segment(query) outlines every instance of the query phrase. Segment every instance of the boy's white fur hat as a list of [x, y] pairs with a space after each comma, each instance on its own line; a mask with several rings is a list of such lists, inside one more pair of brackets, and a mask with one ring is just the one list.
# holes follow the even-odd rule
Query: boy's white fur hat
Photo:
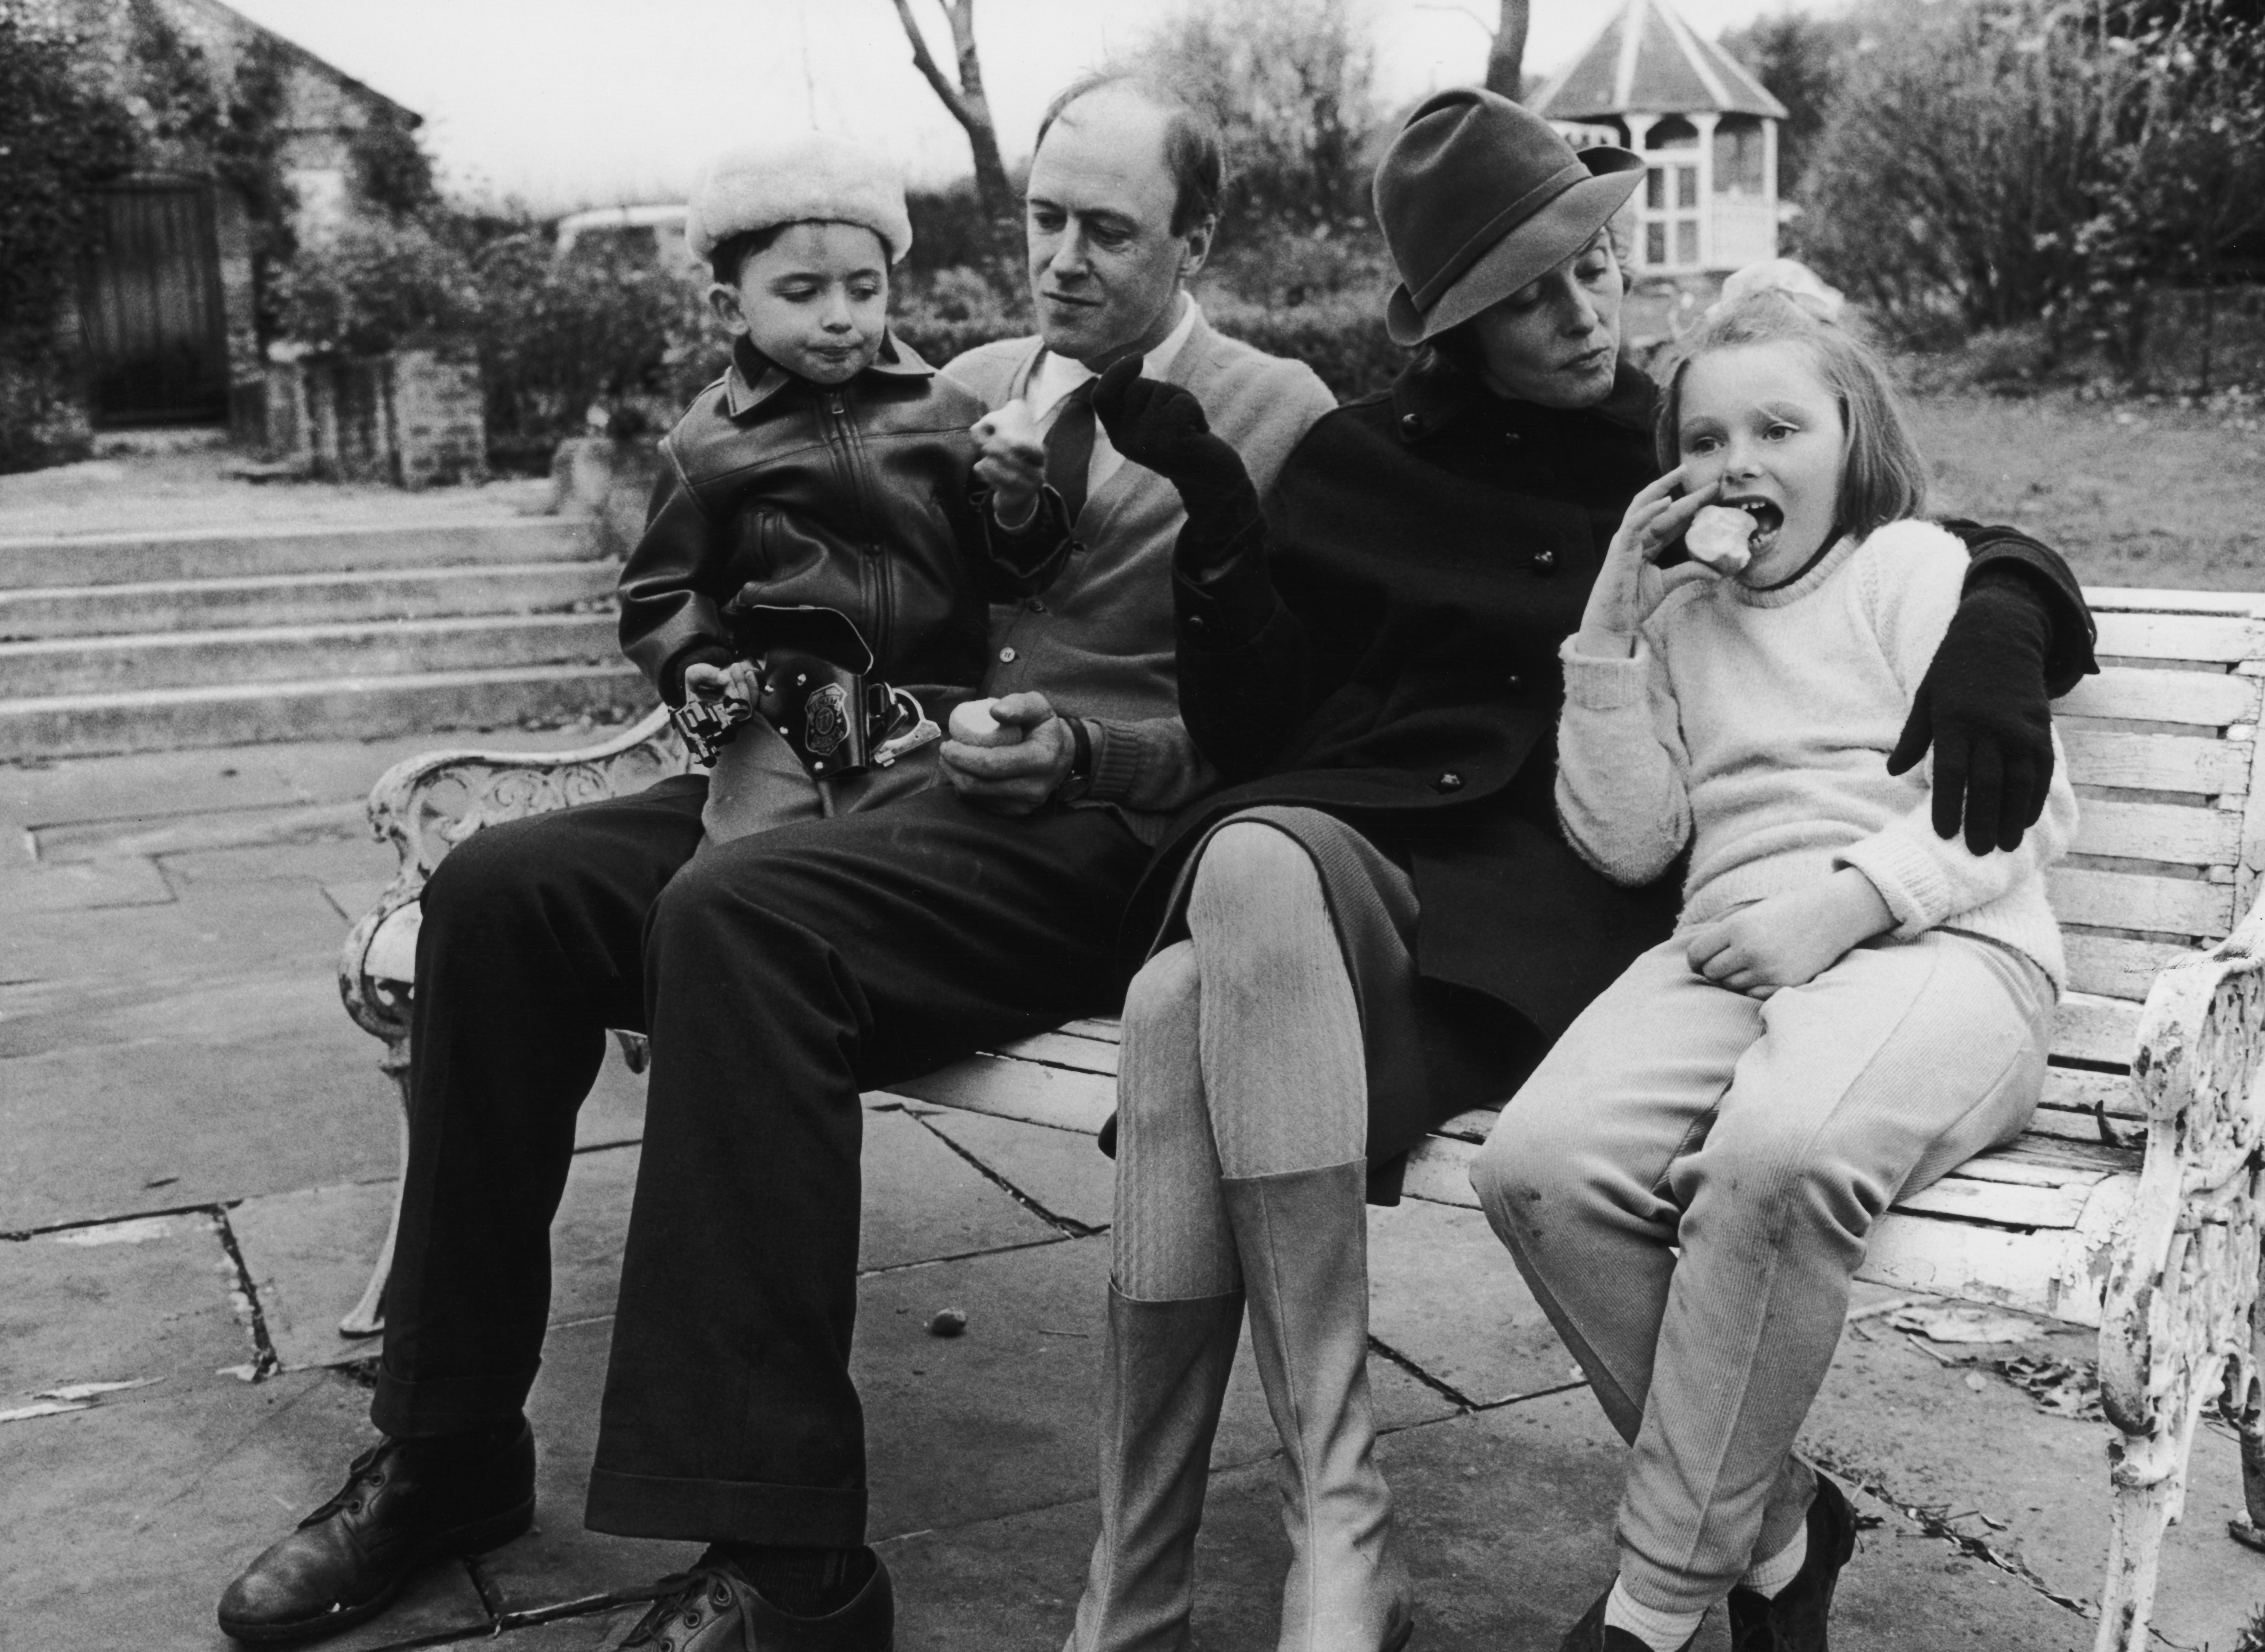
[[737, 235], [807, 220], [841, 222], [870, 229], [881, 240], [892, 265], [904, 258], [913, 241], [899, 171], [888, 157], [848, 140], [813, 132], [790, 140], [739, 147], [718, 156], [702, 170], [688, 202], [685, 235], [690, 252], [705, 261], [721, 244]]

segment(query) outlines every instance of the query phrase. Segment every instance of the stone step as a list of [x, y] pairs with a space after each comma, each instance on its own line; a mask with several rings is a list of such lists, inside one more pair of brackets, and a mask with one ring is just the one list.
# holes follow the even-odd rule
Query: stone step
[[619, 571], [611, 562], [559, 562], [156, 581], [134, 584], [0, 590], [0, 642], [481, 615], [552, 612], [610, 602]]
[[0, 701], [238, 683], [306, 681], [554, 664], [611, 665], [619, 662], [616, 621], [610, 613], [458, 616], [424, 620], [189, 631], [96, 637], [56, 637], [0, 644]]
[[150, 533], [0, 538], [0, 589], [92, 586], [361, 570], [583, 560], [594, 554], [590, 523], [579, 517], [531, 517], [468, 521], [442, 520], [366, 525], [295, 524]]
[[119, 753], [339, 738], [368, 739], [419, 731], [498, 727], [529, 721], [563, 721], [583, 714], [609, 719], [647, 711], [656, 698], [640, 673], [624, 663], [601, 666], [553, 665], [260, 683], [236, 683], [117, 693], [0, 700], [0, 760]]

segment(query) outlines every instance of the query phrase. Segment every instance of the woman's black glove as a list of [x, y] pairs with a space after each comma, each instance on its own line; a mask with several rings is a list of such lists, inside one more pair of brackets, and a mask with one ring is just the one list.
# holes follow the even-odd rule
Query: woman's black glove
[[2050, 711], [2044, 670], [2051, 623], [2043, 600], [2021, 574], [2008, 571], [1979, 573], [1960, 603], [1918, 690], [1909, 717], [1886, 767], [1894, 775], [1913, 768], [1932, 744], [1935, 750], [1931, 812], [1934, 829], [1944, 840], [1958, 835], [1963, 811], [1966, 845], [1976, 855], [2014, 849], [2043, 811], [2054, 768]]
[[1183, 574], [1200, 581], [1222, 563], [1237, 535], [1259, 518], [1259, 501], [1241, 457], [1230, 444], [1212, 433], [1198, 399], [1178, 385], [1140, 377], [1141, 360], [1132, 357], [1113, 365], [1099, 378], [1092, 404], [1114, 448], [1125, 458], [1154, 470], [1175, 485], [1187, 511], [1188, 521], [1178, 540], [1177, 560]]

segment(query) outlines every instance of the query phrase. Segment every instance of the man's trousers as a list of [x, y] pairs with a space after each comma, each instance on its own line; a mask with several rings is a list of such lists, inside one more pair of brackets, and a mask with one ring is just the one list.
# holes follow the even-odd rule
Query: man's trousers
[[1752, 1562], [1774, 1555], [1797, 1534], [1814, 1487], [1791, 1450], [1832, 1359], [1872, 1226], [1895, 1201], [2021, 1131], [2037, 1104], [2050, 1041], [2054, 989], [2035, 963], [1992, 942], [1937, 929], [1911, 941], [1866, 943], [1810, 982], [1760, 1001], [1705, 980], [1688, 967], [1686, 935], [1646, 952], [1577, 1019], [1501, 1115], [1471, 1175], [1490, 1219], [1632, 1451], [1619, 1521], [1622, 1579], [1639, 1603], [1664, 1612], [1701, 1611], [1720, 1600]]
[[488, 829], [451, 852], [426, 889], [412, 1025], [411, 1147], [373, 1421], [391, 1435], [433, 1436], [515, 1415], [535, 1379], [550, 1299], [549, 1233], [572, 1159], [575, 1114], [600, 1069], [608, 1027], [644, 1029], [652, 1038], [646, 1119], [586, 1520], [594, 1528], [634, 1536], [821, 1546], [862, 1542], [866, 1504], [863, 1415], [848, 1372], [860, 1222], [861, 1091], [928, 1072], [981, 1045], [1117, 1008], [1117, 923], [1147, 852], [1110, 811], [1057, 810], [1011, 819], [978, 811], [941, 789], [877, 810], [699, 848], [704, 780], [685, 776], [638, 795]]

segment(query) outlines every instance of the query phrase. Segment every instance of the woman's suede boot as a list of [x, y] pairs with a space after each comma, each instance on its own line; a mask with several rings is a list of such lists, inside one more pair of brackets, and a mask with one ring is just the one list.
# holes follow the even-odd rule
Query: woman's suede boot
[[1408, 1641], [1414, 1624], [1413, 1587], [1395, 1543], [1389, 1489], [1373, 1460], [1374, 1426], [1367, 1374], [1366, 1163], [1358, 1161], [1322, 1169], [1222, 1181], [1221, 1189], [1242, 1266], [1258, 1372], [1285, 1452], [1281, 1487], [1293, 1560], [1284, 1592], [1280, 1652], [1395, 1652]]
[[1067, 1652], [1183, 1652], [1190, 1644], [1193, 1547], [1202, 1513], [1212, 1445], [1240, 1334], [1244, 1297], [1239, 1292], [1198, 1299], [1146, 1301], [1125, 1297], [1111, 1281], [1103, 1358], [1099, 1418], [1101, 1530]]

